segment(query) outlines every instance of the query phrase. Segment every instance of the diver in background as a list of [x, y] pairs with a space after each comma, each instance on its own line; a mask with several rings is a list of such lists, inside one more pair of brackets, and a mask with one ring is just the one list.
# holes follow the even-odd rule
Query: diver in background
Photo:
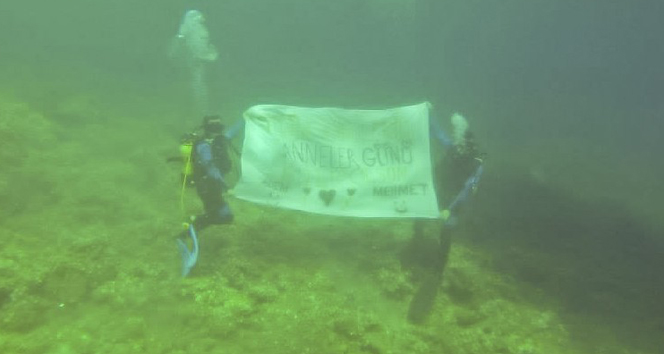
[[202, 13], [197, 10], [189, 10], [184, 15], [177, 34], [173, 40], [169, 52], [169, 56], [178, 63], [185, 65], [191, 74], [191, 88], [196, 109], [198, 114], [204, 115], [209, 114], [210, 110], [209, 103], [206, 67], [211, 63], [218, 59], [218, 52], [214, 45], [211, 44], [209, 32], [205, 24], [205, 19]]

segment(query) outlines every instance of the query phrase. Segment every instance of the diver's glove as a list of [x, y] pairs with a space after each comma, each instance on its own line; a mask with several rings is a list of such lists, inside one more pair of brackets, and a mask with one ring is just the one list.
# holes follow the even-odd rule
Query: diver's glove
[[219, 169], [215, 168], [209, 168], [208, 171], [207, 176], [212, 179], [223, 182], [224, 181], [223, 176]]

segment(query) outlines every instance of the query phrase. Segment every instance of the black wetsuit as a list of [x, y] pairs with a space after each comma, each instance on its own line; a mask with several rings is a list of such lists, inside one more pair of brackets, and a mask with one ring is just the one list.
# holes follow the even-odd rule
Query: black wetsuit
[[193, 178], [197, 193], [203, 204], [205, 213], [196, 217], [194, 224], [197, 232], [213, 224], [221, 224], [230, 223], [233, 219], [233, 214], [228, 204], [223, 198], [222, 194], [227, 188], [226, 182], [224, 176], [231, 170], [231, 161], [227, 149], [228, 142], [226, 137], [220, 134], [212, 138], [206, 138], [196, 141], [193, 146], [192, 156], [193, 164]]

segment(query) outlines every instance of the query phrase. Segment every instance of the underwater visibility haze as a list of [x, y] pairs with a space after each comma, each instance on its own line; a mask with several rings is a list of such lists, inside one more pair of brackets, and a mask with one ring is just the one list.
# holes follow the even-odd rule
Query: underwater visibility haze
[[[0, 3], [0, 353], [453, 353], [552, 354], [556, 353], [657, 354], [664, 348], [664, 224], [661, 220], [664, 170], [661, 160], [664, 106], [660, 97], [664, 89], [663, 5], [657, 2], [401, 0], [37, 1]], [[426, 101], [431, 102], [430, 118], [452, 133], [451, 116], [460, 112], [483, 156], [477, 184], [452, 229], [434, 219], [336, 217], [263, 206], [226, 195], [234, 220], [198, 232], [197, 264], [183, 277], [176, 239], [189, 215], [201, 214], [204, 205], [181, 178], [182, 164], [166, 162], [179, 154], [182, 137], [198, 128], [204, 115], [218, 115], [229, 128], [252, 106], [266, 104], [367, 110], [414, 105]], [[223, 180], [232, 187], [241, 176], [242, 134], [228, 145], [233, 167]]]

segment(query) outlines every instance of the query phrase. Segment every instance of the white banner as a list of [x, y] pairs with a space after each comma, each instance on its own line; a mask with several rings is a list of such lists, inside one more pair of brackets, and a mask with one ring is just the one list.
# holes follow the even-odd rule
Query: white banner
[[258, 203], [279, 207], [331, 215], [363, 217], [409, 217], [438, 218], [439, 214], [432, 178], [429, 139], [428, 104], [422, 104], [383, 110], [349, 110], [334, 108], [309, 108], [274, 105], [253, 106], [244, 113], [246, 126], [242, 157], [242, 177], [232, 192], [239, 198]]

